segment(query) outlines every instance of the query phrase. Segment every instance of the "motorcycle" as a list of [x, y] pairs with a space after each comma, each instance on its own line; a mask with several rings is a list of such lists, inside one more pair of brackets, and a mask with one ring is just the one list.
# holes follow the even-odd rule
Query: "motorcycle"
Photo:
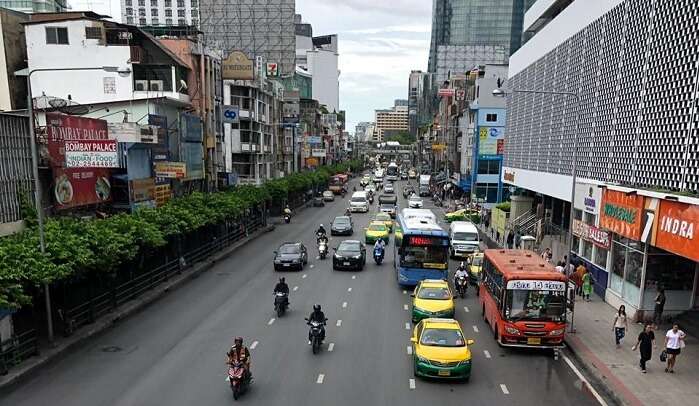
[[368, 199], [369, 204], [373, 204], [374, 200], [373, 194], [369, 194]]
[[289, 305], [288, 298], [288, 294], [283, 292], [276, 292], [275, 295], [274, 306], [278, 317], [282, 317]]
[[284, 220], [286, 224], [289, 224], [290, 222], [290, 215], [287, 213], [285, 213], [284, 216]]
[[377, 265], [381, 265], [382, 262], [384, 257], [384, 251], [383, 249], [379, 247], [375, 247], [374, 249], [374, 253], [373, 254], [374, 260]]
[[320, 239], [318, 245], [318, 250], [320, 259], [325, 259], [327, 255], [328, 251], [327, 243], [324, 239]]
[[455, 283], [457, 292], [461, 298], [464, 298], [467, 290], [468, 284], [468, 279], [465, 277], [461, 276], [456, 278]]
[[323, 326], [326, 324], [316, 321], [310, 321], [306, 317], [307, 324], [310, 325], [310, 332], [311, 342], [313, 354], [317, 354], [320, 350], [323, 340], [322, 333], [323, 335]]
[[232, 390], [234, 399], [237, 400], [240, 396], [246, 392], [251, 382], [251, 377], [245, 373], [245, 369], [242, 362], [234, 362], [229, 364], [228, 373], [228, 381], [229, 381], [231, 390]]

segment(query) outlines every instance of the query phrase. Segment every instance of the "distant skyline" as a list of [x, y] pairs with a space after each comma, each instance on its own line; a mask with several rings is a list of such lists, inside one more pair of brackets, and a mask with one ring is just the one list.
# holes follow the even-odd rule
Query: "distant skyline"
[[[347, 111], [346, 129], [352, 133], [357, 122], [374, 121], [374, 109], [392, 108], [394, 99], [406, 99], [408, 78], [411, 70], [426, 70], [429, 50], [432, 1], [425, 0], [296, 0], [296, 13], [301, 14], [304, 21], [312, 24], [314, 36], [338, 33], [339, 45], [340, 89], [340, 108]], [[89, 10], [109, 15], [116, 21], [121, 21], [121, 6], [119, 0], [69, 0], [72, 7], [75, 11]]]

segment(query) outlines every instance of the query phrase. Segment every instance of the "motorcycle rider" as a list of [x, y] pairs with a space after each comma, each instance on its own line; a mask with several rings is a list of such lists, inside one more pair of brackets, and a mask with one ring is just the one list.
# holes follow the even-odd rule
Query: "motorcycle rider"
[[280, 278], [278, 283], [276, 284], [274, 289], [273, 294], [282, 293], [286, 295], [286, 305], [289, 305], [288, 297], [289, 293], [289, 288], [285, 281], [285, 277], [281, 277], [283, 278]]
[[455, 272], [454, 280], [454, 284], [456, 288], [458, 279], [462, 277], [466, 279], [467, 282], [466, 287], [468, 287], [468, 281], [469, 275], [466, 266], [462, 261]]
[[[314, 321], [321, 323], [321, 343], [325, 338], [325, 329], [324, 327], [327, 319], [326, 319], [324, 314], [321, 309], [321, 304], [314, 304], [313, 311], [308, 318], [307, 325]], [[311, 345], [311, 339], [312, 339], [310, 330], [309, 329], [308, 344]]]
[[252, 377], [251, 373], [250, 362], [250, 353], [248, 347], [243, 345], [243, 337], [236, 337], [234, 340], [234, 345], [232, 346], [227, 354], [228, 358], [228, 364], [231, 365], [236, 362], [242, 363], [245, 370], [245, 373], [248, 378]]
[[379, 238], [381, 239], [377, 239], [373, 247], [375, 251], [378, 248], [380, 248], [382, 256], [384, 253], [384, 251], [386, 243], [385, 243], [383, 239]]
[[326, 236], [326, 231], [322, 223], [320, 225], [316, 232], [317, 242], [319, 242], [321, 237], [322, 236]]

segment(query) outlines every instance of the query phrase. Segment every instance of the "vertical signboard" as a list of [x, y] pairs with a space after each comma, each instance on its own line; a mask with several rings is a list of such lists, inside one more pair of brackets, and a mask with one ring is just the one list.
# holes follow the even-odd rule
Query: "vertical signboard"
[[642, 215], [644, 208], [644, 197], [633, 193], [627, 193], [615, 190], [605, 189], [603, 195], [600, 213], [600, 226], [618, 234], [637, 241], [640, 240]]

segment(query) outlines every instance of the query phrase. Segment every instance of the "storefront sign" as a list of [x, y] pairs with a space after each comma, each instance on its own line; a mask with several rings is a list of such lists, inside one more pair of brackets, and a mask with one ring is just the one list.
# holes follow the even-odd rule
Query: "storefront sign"
[[160, 132], [158, 127], [149, 125], [141, 125], [137, 123], [129, 122], [124, 123], [108, 123], [109, 134], [109, 138], [123, 143], [144, 143], [155, 144], [159, 143], [158, 136]]
[[51, 165], [55, 167], [65, 167], [65, 141], [81, 141], [104, 140], [108, 140], [107, 122], [103, 120], [93, 119], [74, 116], [70, 116], [57, 113], [46, 113], [46, 123], [48, 139], [48, 148]]
[[164, 178], [177, 179], [181, 179], [185, 178], [186, 174], [186, 163], [182, 162], [174, 162], [163, 161], [159, 162], [155, 162], [155, 173], [156, 177]]
[[660, 204], [659, 216], [655, 241], [656, 246], [665, 250], [691, 259], [695, 261], [699, 261], [699, 206], [692, 205], [684, 203], [662, 200]]
[[132, 202], [138, 202], [147, 200], [151, 200], [155, 199], [155, 182], [154, 178], [148, 178], [144, 179], [132, 180], [129, 182], [130, 196]]
[[156, 207], [160, 207], [167, 203], [172, 197], [171, 188], [170, 184], [160, 184], [155, 187], [155, 199]]
[[639, 241], [641, 236], [641, 216], [643, 212], [644, 204], [644, 197], [633, 193], [628, 193], [609, 189], [604, 190], [600, 216], [600, 226], [621, 235], [634, 240]]
[[325, 149], [312, 149], [311, 152], [311, 156], [314, 157], [324, 157], [328, 154], [327, 153]]
[[592, 225], [589, 225], [579, 220], [575, 219], [573, 222], [573, 234], [602, 248], [606, 249], [610, 249], [611, 246], [609, 233]]
[[242, 51], [234, 51], [229, 54], [227, 59], [223, 61], [221, 69], [222, 69], [222, 78], [225, 80], [254, 80], [254, 73], [253, 61], [246, 56]]
[[57, 209], [65, 209], [92, 204], [104, 203], [111, 200], [111, 185], [109, 180], [110, 172], [106, 169], [84, 169], [74, 168], [64, 169], [57, 167], [53, 168], [54, 176], [54, 187], [53, 191]]
[[504, 151], [504, 146], [505, 128], [501, 127], [480, 127], [479, 132], [479, 137], [478, 152], [479, 156], [492, 156], [502, 154]]
[[598, 214], [599, 208], [598, 204], [601, 202], [602, 190], [596, 185], [584, 183], [576, 183], [575, 200], [575, 207], [584, 211], [585, 212], [593, 214]]
[[116, 140], [99, 140], [97, 141], [65, 141], [65, 156], [67, 168], [119, 168], [117, 145]]
[[451, 88], [443, 88], [438, 90], [438, 96], [443, 97], [453, 97], [455, 93], [455, 89]]

